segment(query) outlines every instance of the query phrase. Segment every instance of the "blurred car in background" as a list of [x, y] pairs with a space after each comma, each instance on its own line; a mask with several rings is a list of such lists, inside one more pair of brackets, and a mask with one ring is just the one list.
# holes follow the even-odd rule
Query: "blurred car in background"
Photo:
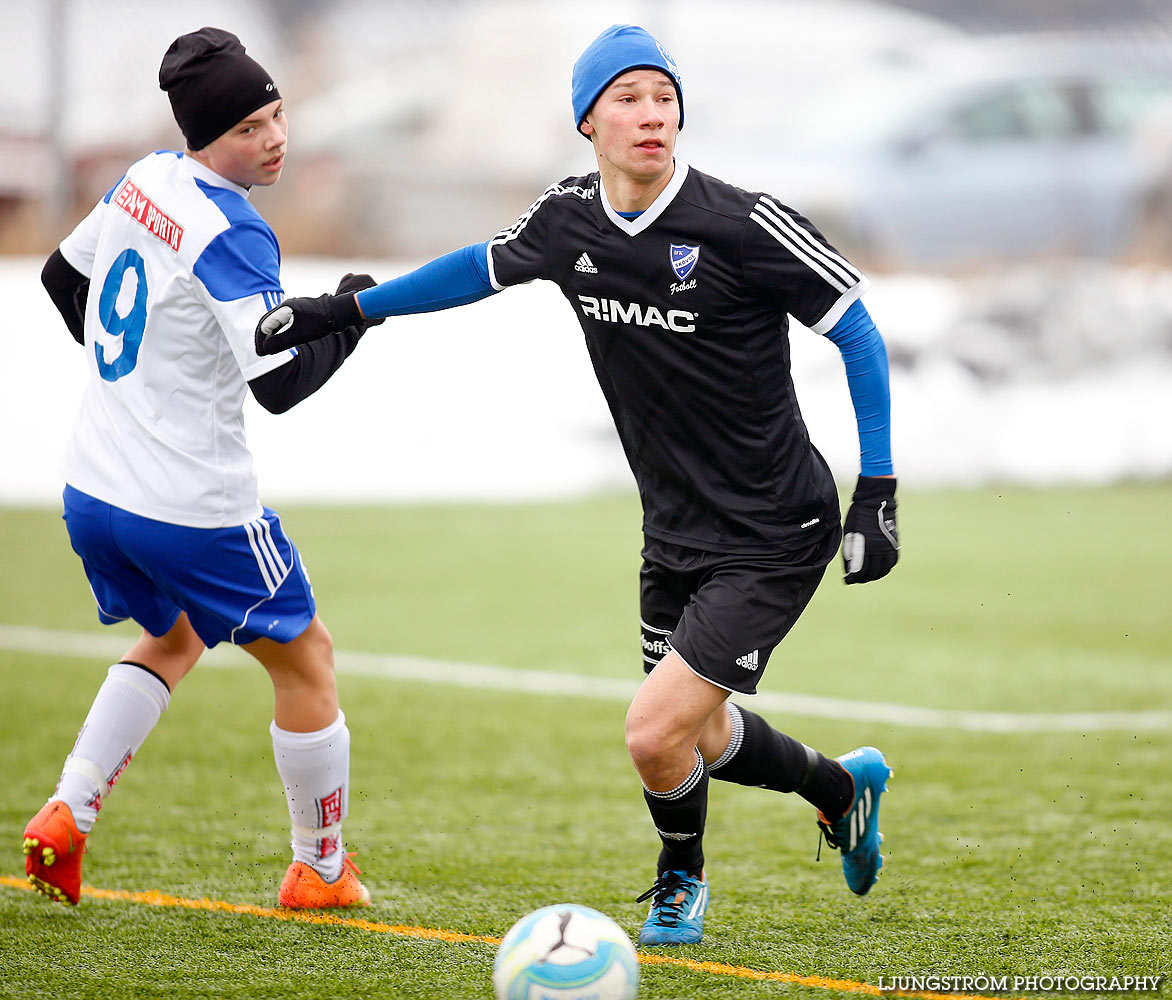
[[[315, 31], [330, 52], [346, 53], [325, 87], [292, 111], [302, 168], [309, 157], [341, 163], [345, 199], [313, 228], [315, 241], [331, 230], [374, 237], [372, 248], [410, 258], [424, 257], [487, 236], [517, 217], [551, 181], [595, 169], [590, 143], [574, 130], [569, 101], [572, 65], [587, 43], [611, 23], [635, 21], [650, 29], [679, 60], [684, 80], [686, 124], [678, 151], [684, 160], [736, 183], [745, 183], [740, 156], [761, 148], [779, 132], [775, 115], [791, 106], [775, 95], [825, 76], [828, 57], [865, 79], [886, 75], [901, 51], [924, 51], [966, 35], [936, 18], [867, 0], [638, 0], [598, 0], [569, 16], [564, 6], [537, 0], [407, 6], [363, 0], [338, 0]], [[295, 198], [301, 213], [320, 196], [282, 184], [275, 196]], [[348, 26], [358, 18], [368, 27], [358, 39]], [[726, 151], [736, 152], [723, 171], [715, 166]], [[420, 22], [414, 35], [405, 30], [405, 22]]]
[[707, 168], [769, 191], [810, 217], [834, 241], [874, 268], [956, 269], [991, 262], [1052, 257], [1119, 257], [1132, 247], [1156, 192], [1172, 175], [1172, 142], [1167, 135], [1172, 88], [1172, 54], [1166, 49], [1094, 40], [1036, 38], [964, 39], [906, 52], [883, 71], [860, 78], [839, 68], [783, 101], [774, 121], [756, 123], [752, 154], [739, 145]]

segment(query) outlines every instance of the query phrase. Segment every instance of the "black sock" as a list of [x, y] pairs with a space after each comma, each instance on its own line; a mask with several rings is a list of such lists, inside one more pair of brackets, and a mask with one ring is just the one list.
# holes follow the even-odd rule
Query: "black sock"
[[698, 877], [704, 866], [702, 840], [706, 817], [708, 782], [708, 772], [700, 753], [696, 751], [696, 765], [685, 781], [671, 791], [657, 792], [644, 788], [645, 799], [663, 846], [659, 855], [657, 869], [658, 875], [670, 870], [681, 870]]
[[853, 800], [853, 785], [849, 775], [839, 764], [789, 736], [774, 729], [760, 716], [730, 702], [725, 702], [732, 725], [732, 736], [728, 749], [708, 768], [713, 778], [781, 792], [797, 792], [832, 821], [841, 817]]

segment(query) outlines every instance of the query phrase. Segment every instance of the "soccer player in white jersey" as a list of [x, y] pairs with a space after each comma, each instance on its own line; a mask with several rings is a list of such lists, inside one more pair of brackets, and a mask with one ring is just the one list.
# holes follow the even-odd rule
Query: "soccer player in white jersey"
[[[615, 24], [589, 46], [574, 66], [571, 102], [576, 126], [592, 143], [598, 171], [552, 184], [517, 222], [488, 241], [446, 255], [408, 275], [361, 292], [286, 301], [263, 319], [256, 334], [259, 353], [284, 350], [352, 322], [460, 305], [536, 278], [555, 281], [574, 310], [639, 489], [644, 511], [640, 606], [645, 679], [626, 716], [626, 742], [662, 845], [640, 944], [673, 945], [700, 941], [709, 894], [702, 847], [709, 777], [801, 796], [814, 805], [827, 842], [841, 851], [845, 882], [859, 896], [871, 890], [882, 863], [877, 811], [890, 771], [880, 750], [864, 746], [833, 760], [774, 728], [758, 715], [727, 700], [731, 693], [753, 694], [771, 655], [810, 601], [841, 540], [847, 584], [880, 579], [897, 561], [895, 485], [890, 451], [888, 369], [884, 343], [860, 300], [869, 283], [805, 218], [766, 193], [750, 193], [688, 167], [673, 154], [683, 119], [682, 84], [675, 63], [656, 39], [637, 26]], [[790, 375], [788, 333], [790, 315], [833, 342], [843, 355], [861, 440], [860, 473], [843, 532], [834, 480], [804, 427]]]
[[[274, 511], [261, 506], [241, 410], [248, 390], [269, 410], [281, 413], [320, 386], [352, 351], [366, 324], [357, 323], [305, 348], [262, 358], [254, 351], [253, 330], [262, 313], [282, 297], [278, 241], [248, 199], [251, 187], [276, 184], [285, 161], [287, 129], [281, 96], [271, 78], [229, 31], [206, 28], [177, 38], [163, 57], [159, 77], [187, 143], [185, 152], [158, 151], [134, 163], [48, 260], [41, 279], [75, 339], [84, 346], [91, 378], [65, 454], [65, 518], [72, 546], [81, 558], [104, 624], [135, 619], [143, 634], [107, 672], [47, 803], [26, 826], [23, 843], [28, 881], [51, 899], [76, 905], [81, 895], [81, 864], [88, 836], [111, 790], [165, 710], [176, 686], [208, 647], [226, 641], [240, 645], [264, 665], [274, 685], [273, 747], [291, 818], [293, 858], [278, 892], [278, 903], [291, 909], [367, 905], [370, 897], [345, 851], [341, 832], [349, 801], [349, 734], [336, 691], [331, 638], [321, 620], [302, 560]], [[339, 292], [369, 287], [370, 276], [345, 276]]]

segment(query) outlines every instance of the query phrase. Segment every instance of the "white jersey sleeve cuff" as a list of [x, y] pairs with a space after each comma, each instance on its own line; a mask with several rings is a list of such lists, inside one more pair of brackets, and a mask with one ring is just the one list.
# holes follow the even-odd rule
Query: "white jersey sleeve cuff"
[[495, 271], [492, 249], [494, 241], [490, 240], [486, 247], [487, 268], [490, 282], [495, 291], [501, 291], [506, 287], [498, 281]]
[[809, 327], [814, 333], [823, 336], [829, 332], [842, 317], [852, 304], [860, 298], [870, 287], [870, 280], [865, 276], [861, 276], [859, 281], [845, 291], [817, 323]]

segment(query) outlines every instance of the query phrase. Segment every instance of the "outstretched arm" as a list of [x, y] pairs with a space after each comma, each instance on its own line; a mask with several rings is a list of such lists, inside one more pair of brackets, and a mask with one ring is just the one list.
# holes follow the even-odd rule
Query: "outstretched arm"
[[842, 352], [858, 427], [860, 446], [860, 473], [844, 525], [843, 553], [846, 583], [862, 583], [878, 579], [890, 572], [898, 559], [899, 545], [896, 521], [895, 481], [891, 456], [889, 371], [885, 345], [862, 301], [856, 301], [826, 335]]
[[383, 317], [437, 311], [475, 302], [496, 292], [490, 281], [487, 265], [487, 242], [464, 247], [437, 258], [410, 273], [367, 289], [357, 295], [358, 304], [365, 317]]
[[318, 339], [340, 329], [359, 322], [372, 323], [385, 317], [435, 311], [471, 303], [495, 293], [487, 271], [486, 243], [467, 246], [440, 257], [405, 275], [355, 294], [288, 299], [263, 317], [255, 330], [257, 354], [271, 354]]

